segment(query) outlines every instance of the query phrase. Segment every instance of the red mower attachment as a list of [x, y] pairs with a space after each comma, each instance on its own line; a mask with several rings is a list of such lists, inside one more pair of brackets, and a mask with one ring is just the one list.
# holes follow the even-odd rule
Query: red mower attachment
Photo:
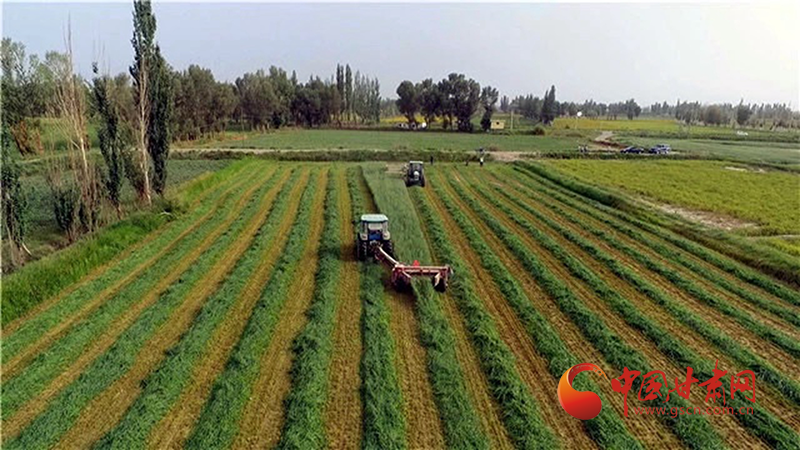
[[402, 264], [389, 255], [380, 245], [375, 245], [373, 253], [374, 257], [378, 260], [389, 266], [391, 270], [391, 283], [398, 289], [403, 289], [409, 287], [414, 277], [430, 277], [435, 290], [439, 292], [445, 292], [449, 278], [453, 273], [452, 269], [449, 265], [441, 266], [421, 266], [417, 260], [411, 265]]

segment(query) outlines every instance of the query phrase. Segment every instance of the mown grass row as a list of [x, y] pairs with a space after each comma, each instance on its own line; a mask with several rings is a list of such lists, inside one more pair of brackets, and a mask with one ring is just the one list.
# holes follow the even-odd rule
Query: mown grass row
[[616, 209], [619, 203], [619, 199], [601, 190], [558, 175], [547, 169], [535, 164], [525, 164], [517, 166], [519, 170], [535, 179], [540, 180], [544, 179], [553, 185], [577, 198], [594, 206], [622, 220], [657, 236], [742, 280], [760, 287], [770, 293], [796, 306], [800, 306], [800, 293], [799, 293], [761, 273], [688, 239], [682, 237], [661, 227], [648, 223], [625, 212]]
[[3, 448], [14, 449], [46, 448], [54, 444], [76, 421], [81, 411], [90, 401], [127, 372], [133, 365], [139, 352], [158, 329], [168, 321], [172, 313], [196, 284], [202, 282], [203, 278], [225, 252], [239, 237], [239, 233], [254, 216], [258, 210], [261, 196], [269, 186], [266, 184], [257, 190], [255, 195], [249, 198], [245, 207], [231, 226], [182, 276], [179, 281], [170, 286], [155, 303], [148, 307], [105, 353], [100, 356], [81, 374], [77, 380], [68, 386], [51, 401], [44, 412], [38, 416], [15, 438], [9, 442], [4, 442]]
[[[673, 317], [705, 338], [739, 363], [755, 372], [759, 378], [772, 385], [794, 403], [800, 405], [800, 387], [797, 382], [783, 375], [769, 363], [699, 316], [679, 302], [672, 299], [669, 295], [610, 255], [576, 233], [559, 224], [523, 202], [517, 202], [515, 198], [502, 189], [492, 188], [502, 197], [516, 204], [571, 242], [578, 246], [607, 267], [616, 275], [626, 281], [653, 300], [658, 305], [662, 307]], [[669, 271], [659, 263], [645, 256], [585, 222], [580, 221], [565, 210], [555, 208], [558, 214], [593, 234], [613, 247], [632, 257], [649, 268], [663, 275]], [[490, 196], [480, 186], [474, 188], [485, 197]], [[502, 205], [503, 212], [514, 214], [512, 210]], [[678, 277], [678, 273], [670, 272], [674, 276]]]
[[702, 276], [714, 284], [740, 297], [759, 308], [766, 310], [796, 326], [800, 326], [800, 316], [790, 309], [770, 301], [750, 290], [728, 280], [714, 271], [710, 271], [679, 252], [671, 249], [645, 234], [626, 225], [621, 220], [613, 218], [612, 216], [575, 199], [567, 196], [528, 177], [521, 177], [516, 179], [526, 188], [530, 190], [526, 194], [535, 192], [537, 196], [542, 194], [574, 209], [645, 245], [667, 260], [681, 264], [692, 272]]
[[327, 447], [325, 431], [324, 410], [328, 394], [329, 371], [333, 349], [332, 339], [336, 309], [339, 279], [342, 272], [340, 226], [338, 206], [338, 195], [348, 195], [337, 191], [336, 177], [332, 175], [328, 180], [324, 212], [325, 222], [320, 243], [318, 265], [315, 277], [315, 286], [311, 305], [307, 313], [308, 321], [293, 343], [292, 350], [294, 357], [291, 373], [292, 386], [284, 402], [284, 423], [278, 448], [287, 449], [322, 449]]
[[[79, 280], [94, 269], [110, 261], [129, 247], [140, 241], [167, 222], [168, 216], [155, 211], [149, 211], [135, 214], [101, 230], [64, 250], [31, 263], [10, 275], [4, 276], [2, 287], [2, 324], [6, 325], [11, 321], [23, 316], [26, 312], [43, 301], [54, 296]], [[245, 164], [239, 163], [227, 168], [208, 178], [187, 187], [187, 200], [191, 201], [226, 180], [231, 179]]]
[[[174, 266], [178, 264], [193, 248], [197, 246], [225, 220], [227, 215], [235, 213], [233, 209], [234, 202], [230, 202], [220, 209], [217, 217], [203, 224], [179, 243], [176, 247], [139, 277], [81, 321], [76, 324], [62, 337], [41, 353], [36, 356], [25, 369], [16, 376], [5, 381], [2, 385], [2, 412], [4, 420], [11, 416], [29, 400], [39, 393], [57, 376], [78, 358], [91, 344], [93, 340], [99, 339], [112, 323], [155, 285]], [[246, 186], [239, 190], [232, 191], [231, 196], [242, 195]], [[229, 197], [225, 196], [218, 201], [224, 202]], [[266, 182], [264, 189], [275, 180]]]
[[289, 207], [290, 193], [298, 181], [299, 172], [295, 170], [278, 194], [267, 219], [259, 230], [252, 244], [240, 259], [222, 285], [205, 303], [189, 328], [178, 343], [168, 351], [165, 360], [142, 382], [143, 390], [117, 425], [96, 444], [95, 448], [115, 448], [122, 449], [145, 448], [150, 431], [171, 409], [191, 379], [195, 364], [213, 343], [209, 341], [220, 325], [258, 265], [265, 252], [274, 242], [278, 228]]
[[[403, 401], [395, 365], [395, 346], [389, 324], [389, 313], [385, 303], [385, 294], [382, 280], [383, 268], [375, 264], [364, 263], [360, 265], [360, 299], [363, 305], [361, 323], [363, 350], [360, 367], [362, 403], [363, 407], [363, 439], [360, 447], [367, 449], [403, 449], [407, 447], [406, 438], [406, 423], [403, 411]], [[360, 182], [362, 178], [361, 167], [352, 167], [347, 170], [348, 185], [351, 198], [351, 213], [354, 221], [359, 219], [360, 215], [369, 212], [367, 202], [362, 193]]]
[[[225, 183], [194, 211], [180, 221], [176, 221], [151, 241], [111, 267], [96, 278], [79, 287], [44, 311], [25, 320], [14, 333], [4, 337], [3, 342], [4, 360], [8, 361], [23, 350], [37, 341], [46, 332], [59, 324], [116, 282], [140, 269], [145, 262], [163, 252], [172, 245], [181, 245], [174, 240], [192, 227], [197, 227], [199, 221], [222, 206], [232, 190], [244, 184], [240, 182], [229, 185]], [[215, 217], [211, 216], [206, 221], [214, 221]], [[145, 272], [138, 276], [144, 276]]]
[[296, 270], [302, 262], [301, 258], [306, 242], [317, 237], [309, 237], [311, 224], [312, 205], [316, 192], [316, 178], [320, 175], [315, 171], [311, 176], [302, 196], [298, 212], [283, 251], [273, 270], [273, 275], [263, 290], [242, 334], [223, 371], [214, 382], [210, 395], [186, 443], [186, 448], [204, 449], [213, 448], [221, 448], [230, 446], [239, 428], [239, 420], [252, 390], [253, 384], [261, 369], [262, 355], [269, 345]]
[[[450, 183], [458, 195], [507, 247], [558, 305], [561, 310], [575, 323], [587, 340], [593, 344], [616, 370], [621, 371], [626, 367], [645, 372], [653, 369], [643, 354], [626, 344], [621, 337], [608, 328], [606, 324], [578, 298], [564, 282], [554, 275], [546, 265], [517, 237], [515, 232], [504, 225], [459, 185]], [[725, 447], [724, 441], [704, 417], [697, 415], [685, 416], [678, 418], [660, 414], [659, 419], [663, 421], [687, 447], [698, 449]], [[672, 395], [666, 407], [689, 408], [689, 403], [678, 397]], [[570, 255], [560, 252], [554, 256], [563, 261], [569, 259]], [[648, 406], [666, 406], [654, 400], [647, 402]], [[638, 389], [638, 385], [634, 384], [634, 389]], [[667, 334], [666, 339], [671, 339]]]
[[[421, 341], [426, 350], [429, 377], [443, 427], [447, 444], [452, 447], [475, 448], [488, 448], [489, 442], [482, 429], [480, 420], [468, 393], [463, 373], [457, 358], [455, 336], [429, 280], [418, 280], [413, 285]], [[432, 261], [430, 251], [402, 179], [388, 177], [383, 168], [371, 166], [364, 169], [364, 175], [379, 210], [390, 218], [390, 228], [397, 255], [403, 261], [419, 260], [423, 264]]]
[[[599, 298], [610, 306], [628, 325], [640, 331], [654, 343], [659, 350], [679, 366], [693, 367], [700, 379], [709, 379], [713, 377], [713, 367], [710, 362], [705, 361], [640, 311], [632, 303], [619, 294], [581, 262], [562, 248], [557, 242], [495, 198], [484, 193], [483, 199], [496, 207], [529, 233], [552, 254], [563, 263], [575, 277], [585, 282]], [[734, 415], [747, 430], [774, 446], [786, 445], [796, 441], [797, 435], [765, 409], [747, 402], [740, 397], [727, 403], [739, 406], [754, 406], [758, 413], [757, 417], [749, 415]], [[619, 264], [614, 269], [619, 269], [621, 274], [652, 295], [657, 289]], [[577, 236], [573, 236], [588, 248], [593, 248], [593, 255], [601, 255], [601, 251]], [[667, 301], [666, 295], [659, 299]], [[773, 376], [781, 376], [774, 371]], [[615, 261], [610, 256], [608, 261]]]
[[[450, 284], [449, 289], [463, 317], [472, 343], [476, 348], [491, 393], [502, 413], [503, 422], [516, 448], [551, 448], [558, 445], [557, 439], [543, 421], [536, 399], [522, 380], [516, 366], [516, 358], [500, 336], [493, 318], [489, 315], [477, 293], [469, 270], [450, 242], [442, 220], [438, 217], [430, 202], [419, 190], [415, 189], [412, 196], [420, 211], [433, 247], [440, 260], [448, 262], [457, 275]], [[573, 356], [568, 354], [561, 341], [541, 316], [534, 312], [529, 321], [523, 320], [538, 351], [548, 359], [548, 367], [554, 377], [560, 377], [566, 369], [579, 362]], [[479, 236], [470, 228], [465, 234], [481, 258], [484, 268], [491, 273], [504, 295], [511, 290], [514, 297], [509, 299], [516, 311], [523, 309], [528, 312], [529, 300], [523, 296], [516, 283]], [[629, 448], [639, 448], [635, 440], [630, 437], [618, 417], [607, 409], [598, 420], [587, 422], [587, 428], [602, 447], [609, 447], [623, 445]], [[455, 217], [452, 201], [441, 190], [436, 191], [451, 214]], [[459, 226], [469, 228], [460, 214], [456, 219]], [[606, 431], [614, 430], [613, 436], [596, 432], [601, 426]], [[611, 442], [604, 439], [614, 436]], [[588, 385], [595, 386], [590, 380]]]

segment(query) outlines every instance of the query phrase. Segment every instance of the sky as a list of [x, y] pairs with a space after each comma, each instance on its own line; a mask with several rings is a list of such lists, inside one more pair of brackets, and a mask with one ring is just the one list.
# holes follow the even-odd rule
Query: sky
[[[174, 3], [156, 2], [157, 39], [168, 62], [179, 71], [194, 63], [211, 69], [218, 79], [232, 81], [241, 74], [274, 65], [296, 71], [300, 81], [312, 74], [329, 77], [338, 63], [349, 63], [353, 69], [379, 78], [383, 96], [396, 97], [395, 89], [402, 80], [440, 79], [458, 71], [509, 96], [531, 93], [541, 96], [550, 85], [556, 85], [558, 100], [580, 101], [590, 98], [606, 102], [635, 98], [643, 106], [657, 101], [696, 100], [703, 102], [789, 102], [797, 110], [800, 98], [800, 2], [756, 3], [648, 4], [548, 4], [544, 3], [512, 4], [372, 4]], [[131, 3], [12, 3], [2, 2], [2, 35], [24, 43], [28, 52], [41, 55], [50, 50], [63, 51], [66, 26], [70, 21], [76, 70], [87, 77], [94, 59], [113, 73], [126, 70], [131, 61]]]

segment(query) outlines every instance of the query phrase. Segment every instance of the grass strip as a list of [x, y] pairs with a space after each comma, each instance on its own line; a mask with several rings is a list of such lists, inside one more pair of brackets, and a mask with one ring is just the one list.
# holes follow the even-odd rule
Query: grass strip
[[[570, 207], [582, 213], [643, 244], [668, 260], [681, 264], [693, 273], [700, 275], [720, 287], [737, 295], [757, 307], [766, 310], [800, 328], [800, 316], [790, 309], [770, 301], [748, 289], [731, 282], [713, 271], [708, 270], [682, 254], [657, 242], [649, 236], [624, 224], [621, 220], [615, 219], [610, 215], [581, 202], [575, 200], [528, 177], [516, 178], [527, 189], [526, 196], [535, 191], [539, 199], [543, 193], [546, 198], [550, 198]], [[563, 209], [553, 204], [542, 201], [546, 206], [563, 211]]]
[[149, 433], [155, 424], [168, 413], [190, 380], [195, 363], [209, 345], [214, 345], [209, 342], [258, 265], [262, 255], [273, 242], [277, 228], [288, 207], [290, 197], [289, 193], [299, 177], [299, 172], [295, 172], [283, 186], [274, 203], [267, 219], [259, 230], [252, 244], [236, 265], [218, 291], [207, 301], [177, 345], [170, 350], [162, 364], [143, 381], [144, 388], [118, 424], [97, 443], [96, 448], [115, 448], [124, 449], [145, 447]]
[[[626, 367], [645, 372], [653, 369], [642, 353], [625, 344], [621, 337], [609, 329], [602, 319], [583, 304], [563, 281], [556, 277], [530, 250], [516, 235], [514, 231], [503, 225], [476, 200], [461, 187], [454, 183], [449, 183], [459, 196], [483, 221], [518, 259], [540, 285], [556, 302], [561, 310], [576, 324], [588, 341], [593, 343], [606, 359], [616, 370], [621, 371]], [[687, 447], [698, 449], [726, 447], [723, 440], [704, 417], [696, 415], [684, 416], [679, 419], [664, 415], [659, 415], [659, 419], [663, 421]], [[666, 403], [670, 407], [689, 407], [688, 402], [674, 396]], [[561, 261], [567, 261], [571, 256], [562, 251], [554, 255]], [[650, 406], [663, 406], [654, 400], [649, 402]], [[667, 335], [664, 339], [672, 339]]]
[[[2, 290], [2, 324], [5, 325], [22, 316], [38, 304], [55, 295], [77, 282], [96, 268], [110, 261], [126, 249], [141, 240], [168, 221], [168, 216], [155, 211], [149, 211], [134, 214], [87, 237], [59, 252], [28, 264], [14, 273], [3, 277]], [[188, 186], [190, 194], [187, 199], [192, 200], [242, 168], [243, 164], [235, 164], [196, 185]]]
[[[575, 257], [565, 251], [554, 239], [542, 232], [534, 225], [521, 217], [494, 197], [486, 195], [485, 191], [481, 195], [487, 201], [496, 207], [529, 233], [550, 252], [563, 263], [574, 276], [583, 281], [628, 324], [641, 332], [652, 341], [661, 352], [681, 367], [693, 367], [700, 379], [713, 377], [713, 367], [709, 362], [702, 359], [669, 333], [639, 311], [631, 302], [620, 295]], [[789, 428], [766, 410], [751, 403], [747, 403], [741, 398], [729, 400], [735, 407], [753, 407], [758, 411], [757, 418], [752, 415], [734, 415], [747, 430], [773, 446], [790, 444], [798, 438]], [[686, 436], [678, 435], [685, 441]], [[671, 398], [668, 404], [674, 402]], [[635, 276], [644, 285], [643, 281]], [[650, 287], [654, 292], [655, 288]]]
[[[21, 373], [2, 384], [2, 407], [3, 421], [13, 416], [24, 404], [35, 396], [82, 355], [94, 340], [98, 339], [119, 316], [123, 314], [168, 273], [170, 268], [178, 265], [185, 256], [226, 220], [226, 215], [233, 214], [233, 210], [224, 207], [218, 217], [203, 224], [193, 233], [180, 242], [174, 249], [111, 299], [81, 321], [74, 325], [70, 331], [45, 351], [37, 355]], [[217, 201], [224, 202], [229, 196], [223, 196]], [[241, 192], [234, 191], [231, 196], [244, 192], [244, 185]]]
[[517, 166], [525, 173], [537, 180], [545, 179], [562, 190], [570, 193], [574, 197], [590, 204], [620, 219], [658, 236], [705, 261], [710, 263], [742, 280], [760, 287], [770, 293], [796, 306], [800, 306], [800, 294], [790, 288], [779, 283], [767, 276], [730, 258], [719, 254], [691, 240], [679, 236], [675, 233], [632, 216], [615, 208], [612, 203], [606, 203], [603, 199], [608, 195], [596, 188], [562, 177], [539, 165], [529, 164], [524, 164]]
[[[212, 193], [208, 201], [179, 221], [174, 221], [155, 236], [152, 240], [94, 278], [79, 286], [45, 310], [25, 320], [13, 334], [4, 337], [3, 342], [4, 360], [6, 364], [18, 365], [14, 361], [21, 354], [37, 351], [34, 347], [49, 343], [46, 339], [54, 339], [58, 328], [63, 328], [65, 323], [80, 319], [81, 315], [91, 313], [91, 305], [101, 299], [117, 295], [125, 286], [144, 274], [149, 268], [174, 250], [175, 246], [190, 233], [194, 231], [205, 222], [214, 218], [213, 214], [230, 192], [244, 183], [238, 182]], [[5, 375], [9, 375], [7, 365]]]
[[293, 343], [292, 350], [294, 357], [291, 373], [292, 387], [284, 401], [285, 407], [284, 412], [285, 420], [278, 448], [289, 449], [320, 449], [327, 448], [324, 418], [324, 408], [328, 393], [328, 379], [333, 347], [332, 338], [336, 308], [339, 276], [342, 272], [340, 225], [338, 206], [338, 196], [346, 193], [338, 193], [335, 176], [331, 176], [328, 181], [324, 213], [324, 224], [319, 251], [318, 267], [315, 276], [315, 287], [311, 305], [307, 313], [308, 321]]
[[[468, 394], [461, 367], [455, 352], [455, 335], [428, 279], [415, 282], [413, 287], [420, 330], [420, 339], [426, 350], [429, 377], [444, 429], [446, 443], [452, 447], [475, 448], [488, 448], [489, 442], [482, 430], [480, 419]], [[390, 178], [380, 166], [368, 166], [363, 173], [379, 210], [390, 218], [392, 237], [399, 259], [407, 261], [418, 260], [423, 264], [432, 260], [429, 248], [403, 181], [399, 178]]]
[[418, 190], [413, 190], [412, 196], [422, 215], [435, 252], [441, 261], [447, 261], [458, 275], [450, 282], [449, 291], [457, 303], [470, 334], [471, 341], [476, 348], [492, 394], [502, 411], [502, 415], [506, 429], [517, 448], [551, 448], [557, 445], [558, 441], [542, 419], [537, 402], [517, 371], [515, 357], [500, 336], [493, 319], [486, 311], [481, 300], [477, 295], [468, 269], [461, 261], [448, 239], [443, 223], [436, 215], [428, 199]]
[[[377, 264], [360, 264], [360, 297], [363, 305], [361, 325], [362, 329], [363, 350], [360, 368], [363, 411], [363, 439], [361, 445], [363, 449], [406, 449], [406, 424], [403, 412], [403, 402], [394, 360], [395, 346], [389, 324], [389, 314], [385, 299], [384, 287], [382, 281], [383, 269]], [[347, 170], [349, 190], [352, 199], [351, 206], [353, 219], [357, 221], [361, 214], [367, 212], [367, 202], [362, 193], [360, 183], [362, 176], [361, 167], [352, 167]]]
[[4, 444], [4, 448], [15, 449], [41, 448], [53, 445], [73, 424], [86, 404], [129, 370], [134, 362], [139, 351], [157, 329], [169, 320], [171, 314], [195, 284], [201, 282], [208, 271], [213, 269], [215, 263], [224, 254], [225, 250], [239, 238], [239, 233], [258, 210], [259, 198], [270, 187], [268, 183], [256, 190], [256, 195], [249, 198], [245, 207], [228, 230], [208, 248], [200, 258], [182, 275], [181, 279], [162, 294], [158, 301], [148, 307], [108, 350], [97, 359], [71, 384], [55, 397], [44, 412], [38, 416], [15, 438]]
[[253, 383], [259, 372], [263, 353], [270, 343], [275, 325], [278, 320], [295, 271], [301, 263], [300, 257], [306, 242], [309, 238], [311, 208], [316, 189], [315, 179], [318, 175], [315, 171], [310, 178], [301, 199], [299, 208], [284, 250], [274, 268], [273, 275], [265, 287], [248, 321], [241, 338], [233, 350], [224, 370], [215, 381], [208, 399], [186, 443], [186, 448], [220, 448], [230, 446], [236, 435], [242, 411], [249, 398]]

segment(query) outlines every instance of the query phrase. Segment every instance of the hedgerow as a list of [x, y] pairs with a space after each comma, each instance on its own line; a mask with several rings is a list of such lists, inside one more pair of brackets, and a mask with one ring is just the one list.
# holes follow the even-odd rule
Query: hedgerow
[[[41, 391], [60, 373], [81, 356], [93, 340], [100, 338], [112, 322], [138, 301], [168, 272], [170, 267], [177, 265], [192, 249], [200, 244], [208, 234], [225, 222], [227, 216], [233, 217], [236, 212], [233, 208], [234, 202], [224, 206], [217, 217], [203, 224], [179, 243], [175, 248], [118, 293], [81, 321], [68, 330], [65, 335], [56, 341], [44, 351], [38, 354], [22, 372], [2, 383], [2, 407], [3, 419], [7, 419], [28, 401]], [[227, 195], [218, 200], [224, 203]], [[91, 295], [93, 292], [84, 292], [83, 295]], [[230, 195], [237, 195], [236, 190]], [[242, 195], [244, 189], [237, 194]]]
[[246, 205], [229, 229], [207, 249], [204, 253], [182, 276], [181, 280], [162, 293], [161, 297], [144, 311], [129, 328], [125, 330], [113, 345], [94, 361], [80, 376], [77, 380], [68, 386], [49, 403], [46, 410], [38, 416], [16, 437], [8, 442], [4, 442], [4, 448], [15, 449], [43, 448], [52, 446], [75, 422], [86, 405], [115, 381], [124, 375], [133, 365], [139, 352], [156, 331], [169, 320], [171, 314], [185, 298], [192, 288], [211, 270], [227, 248], [239, 238], [239, 233], [254, 216], [258, 210], [261, 188], [247, 200]]
[[[555, 276], [517, 236], [515, 232], [503, 225], [461, 187], [455, 184], [450, 184], [459, 196], [503, 242], [536, 280], [583, 333], [587, 341], [592, 342], [605, 358], [616, 370], [621, 371], [626, 367], [645, 372], [652, 369], [644, 355], [623, 342], [620, 336], [610, 330], [604, 322], [581, 302], [564, 282]], [[665, 415], [659, 415], [659, 419], [663, 421], [685, 445], [691, 448], [703, 449], [711, 447], [720, 448], [725, 446], [724, 441], [703, 416], [695, 415], [676, 418]], [[651, 406], [690, 407], [688, 402], [674, 396], [664, 404], [650, 401]], [[572, 257], [559, 249], [553, 256], [566, 263]], [[590, 279], [591, 275], [584, 267], [576, 266], [581, 276]], [[663, 335], [663, 339], [675, 341], [670, 335]]]
[[[519, 206], [581, 248], [608, 267], [614, 274], [627, 281], [665, 309], [673, 317], [701, 335], [742, 365], [751, 369], [762, 379], [766, 381], [796, 404], [800, 404], [800, 386], [794, 381], [784, 376], [770, 364], [706, 321], [629, 268], [585, 239], [543, 215], [522, 202]], [[658, 268], [659, 273], [667, 271], [663, 266], [587, 223], [580, 221], [563, 209], [553, 206], [555, 212], [598, 237], [609, 244], [632, 257], [652, 270]], [[500, 189], [494, 188], [498, 193], [510, 201], [514, 201], [513, 197]]]
[[333, 348], [332, 338], [336, 308], [339, 278], [342, 271], [340, 226], [337, 196], [348, 194], [338, 192], [335, 177], [331, 176], [328, 181], [324, 213], [325, 222], [320, 243], [318, 265], [315, 277], [315, 288], [312, 302], [307, 314], [308, 322], [295, 340], [292, 347], [294, 359], [291, 371], [292, 387], [284, 403], [285, 420], [278, 448], [287, 449], [322, 449], [327, 447], [324, 419], [324, 408], [327, 400], [329, 371]]
[[[455, 337], [429, 281], [421, 280], [413, 284], [421, 342], [426, 349], [429, 377], [444, 429], [445, 437], [449, 446], [469, 448], [488, 448], [489, 444], [468, 393], [461, 368], [455, 352]], [[376, 166], [368, 166], [363, 173], [379, 210], [388, 215], [397, 255], [402, 260], [419, 260], [422, 264], [431, 262], [432, 258], [413, 206], [408, 196], [406, 188], [401, 179], [387, 177], [384, 170]]]
[[283, 251], [273, 270], [273, 274], [263, 291], [251, 314], [239, 341], [233, 350], [223, 371], [214, 382], [210, 395], [186, 443], [186, 448], [220, 448], [229, 446], [237, 433], [242, 412], [252, 392], [253, 384], [261, 369], [262, 355], [270, 343], [275, 325], [280, 317], [280, 312], [285, 302], [292, 280], [301, 261], [303, 250], [309, 238], [311, 224], [310, 217], [314, 197], [316, 193], [316, 173], [311, 176], [301, 198], [299, 209]]
[[[656, 344], [657, 348], [666, 356], [672, 359], [679, 366], [694, 367], [698, 377], [713, 378], [713, 367], [709, 362], [702, 359], [669, 333], [643, 314], [629, 301], [612, 289], [576, 258], [563, 250], [557, 242], [495, 198], [482, 192], [482, 197], [507, 215], [528, 232], [564, 264], [574, 276], [584, 281], [591, 289], [632, 327], [639, 330]], [[739, 415], [735, 416], [748, 430], [774, 446], [789, 445], [798, 438], [792, 431], [765, 409], [752, 404], [747, 404], [741, 397], [728, 402], [740, 406], [754, 406], [760, 416], [757, 420], [747, 415]], [[620, 271], [620, 275], [626, 272], [626, 278], [634, 280], [637, 287], [641, 287], [651, 294], [655, 294], [657, 289], [617, 263], [614, 268]], [[572, 236], [587, 248], [593, 248], [593, 255], [601, 255], [601, 251], [578, 236]], [[606, 255], [602, 262], [616, 261]], [[481, 193], [481, 188], [475, 188], [477, 192]], [[780, 376], [775, 371], [772, 376]], [[660, 299], [667, 300], [663, 295]]]
[[[691, 240], [679, 236], [661, 227], [650, 224], [625, 212], [637, 211], [636, 207], [632, 206], [626, 201], [591, 186], [586, 185], [553, 173], [539, 165], [529, 164], [522, 164], [517, 167], [529, 176], [534, 175], [539, 180], [544, 179], [561, 190], [614, 216], [660, 237], [690, 253], [749, 283], [756, 285], [796, 306], [800, 306], [800, 294], [741, 263], [719, 254]], [[794, 277], [792, 271], [788, 269], [778, 271], [785, 277]]]
[[252, 244], [237, 262], [234, 268], [219, 289], [205, 303], [190, 327], [175, 346], [168, 351], [165, 359], [143, 382], [143, 390], [117, 425], [104, 436], [94, 447], [98, 448], [115, 448], [124, 449], [145, 447], [148, 436], [154, 425], [169, 412], [191, 379], [196, 363], [212, 343], [208, 342], [220, 325], [258, 265], [264, 253], [274, 242], [278, 228], [289, 206], [290, 192], [297, 181], [299, 173], [295, 172], [281, 188], [271, 209], [269, 216], [257, 233]]
[[[493, 319], [487, 312], [476, 292], [470, 272], [450, 243], [442, 221], [438, 218], [429, 201], [418, 189], [413, 189], [412, 196], [421, 213], [431, 242], [439, 260], [449, 262], [457, 275], [450, 284], [449, 289], [464, 319], [472, 343], [476, 348], [490, 390], [502, 413], [504, 424], [517, 448], [551, 448], [557, 445], [557, 439], [543, 421], [536, 400], [520, 377], [513, 354], [500, 336]], [[540, 316], [535, 316], [539, 321], [531, 328], [528, 321], [523, 321], [528, 329], [542, 330], [542, 333], [531, 333], [537, 350], [550, 349], [548, 361], [554, 377], [558, 377], [578, 361], [567, 353], [562, 343]], [[487, 246], [473, 234], [467, 232], [467, 237], [481, 258], [484, 268], [492, 274], [499, 286], [504, 283], [514, 282]], [[613, 442], [603, 441], [604, 435], [593, 433], [599, 444], [609, 446], [631, 444], [628, 448], [637, 448], [636, 441], [631, 439], [617, 417], [610, 425], [616, 433]], [[606, 411], [599, 420], [586, 423], [591, 430], [604, 422], [613, 414]], [[452, 214], [452, 202], [437, 188], [437, 194]], [[518, 296], [509, 300], [517, 309], [529, 299]], [[456, 220], [461, 227], [465, 222]], [[501, 289], [505, 296], [508, 289]]]
[[[406, 449], [406, 425], [403, 409], [402, 396], [394, 363], [395, 347], [389, 325], [389, 315], [385, 303], [384, 287], [381, 280], [383, 269], [376, 264], [360, 264], [360, 297], [363, 305], [361, 322], [363, 345], [363, 351], [360, 369], [362, 384], [363, 423], [364, 427], [362, 449]], [[368, 212], [366, 201], [362, 195], [359, 182], [362, 178], [361, 168], [352, 167], [347, 170], [349, 192], [351, 196], [351, 214], [356, 221], [362, 213]]]

